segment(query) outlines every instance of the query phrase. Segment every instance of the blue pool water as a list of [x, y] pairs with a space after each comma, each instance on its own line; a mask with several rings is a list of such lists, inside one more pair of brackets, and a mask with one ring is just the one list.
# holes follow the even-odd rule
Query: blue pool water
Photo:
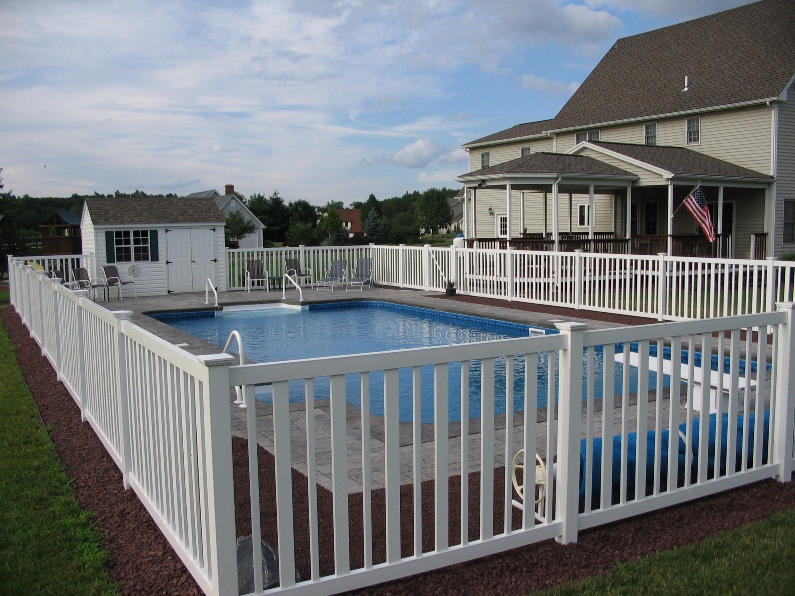
[[[374, 301], [313, 304], [300, 309], [282, 308], [212, 312], [153, 315], [158, 319], [222, 348], [232, 330], [242, 333], [246, 357], [257, 362], [271, 362], [485, 341], [529, 336], [532, 328], [526, 325]], [[469, 362], [469, 418], [480, 418], [480, 361], [474, 360]], [[422, 397], [422, 422], [433, 422], [433, 367], [427, 366], [421, 369]], [[400, 420], [412, 421], [412, 373], [410, 369], [400, 369]], [[459, 362], [448, 367], [451, 400], [449, 415], [451, 421], [460, 420], [461, 371]], [[514, 411], [524, 410], [524, 357], [514, 357]], [[505, 358], [495, 360], [495, 387], [496, 413], [505, 413]], [[383, 373], [370, 374], [371, 413], [383, 417]], [[546, 406], [549, 387], [547, 383], [548, 355], [544, 352], [538, 356], [538, 407]], [[602, 350], [597, 347], [594, 354], [595, 398], [601, 398], [602, 382]], [[360, 401], [359, 375], [347, 375], [347, 400], [358, 407]], [[303, 381], [290, 382], [290, 402], [304, 401]], [[329, 396], [329, 382], [326, 378], [315, 380], [315, 399], [323, 399]], [[620, 395], [622, 384], [622, 366], [617, 363], [615, 374], [616, 393]], [[630, 366], [630, 391], [637, 391], [637, 370]], [[650, 389], [656, 387], [656, 376], [650, 373]], [[533, 328], [538, 332], [557, 333], [557, 330]]]

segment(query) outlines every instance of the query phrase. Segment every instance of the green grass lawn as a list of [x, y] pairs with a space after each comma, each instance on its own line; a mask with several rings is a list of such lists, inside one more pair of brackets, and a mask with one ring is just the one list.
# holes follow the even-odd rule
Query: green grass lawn
[[[106, 558], [99, 535], [92, 525], [92, 514], [80, 509], [74, 498], [69, 479], [40, 420], [35, 404], [19, 370], [14, 349], [4, 327], [0, 326], [0, 594], [112, 594], [117, 591], [107, 577]], [[8, 302], [8, 290], [0, 290], [0, 302]]]
[[543, 592], [550, 596], [574, 594], [784, 594], [795, 592], [795, 512], [789, 511], [775, 515], [768, 520], [723, 533], [701, 543], [666, 552], [628, 564], [619, 564], [611, 571], [595, 578]]

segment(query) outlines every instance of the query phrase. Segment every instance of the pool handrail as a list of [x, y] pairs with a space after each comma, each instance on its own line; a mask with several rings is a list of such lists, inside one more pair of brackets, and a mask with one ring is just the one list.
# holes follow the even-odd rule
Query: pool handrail
[[205, 285], [205, 304], [209, 304], [209, 290], [212, 289], [215, 298], [215, 302], [214, 306], [217, 308], [219, 306], [218, 301], [218, 296], [217, 291], [212, 281], [208, 278]]
[[[241, 334], [237, 330], [233, 330], [230, 334], [223, 349], [223, 353], [230, 354], [229, 349], [231, 345], [233, 338], [236, 339], [238, 347], [239, 363], [241, 365], [245, 364], [244, 346]], [[234, 403], [241, 408], [247, 408], [243, 396], [243, 390], [242, 386], [235, 386], [236, 396], [237, 396]]]
[[289, 281], [298, 289], [299, 293], [299, 302], [303, 302], [303, 292], [301, 286], [297, 282], [292, 276], [285, 272], [283, 275], [282, 291], [282, 299], [286, 298], [285, 290], [286, 292], [286, 282]]

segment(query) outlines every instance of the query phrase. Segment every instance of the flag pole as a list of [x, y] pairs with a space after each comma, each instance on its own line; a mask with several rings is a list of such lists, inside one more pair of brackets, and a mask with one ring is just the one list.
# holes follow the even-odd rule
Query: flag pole
[[[698, 182], [691, 190], [686, 196], [686, 197], [691, 195], [700, 185], [702, 181], [700, 179]], [[677, 211], [681, 208], [684, 203], [684, 200], [674, 211], [671, 217], [672, 220]]]

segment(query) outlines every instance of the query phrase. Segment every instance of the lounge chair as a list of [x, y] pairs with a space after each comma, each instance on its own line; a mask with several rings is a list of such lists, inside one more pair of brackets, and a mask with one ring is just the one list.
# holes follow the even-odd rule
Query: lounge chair
[[335, 284], [345, 285], [347, 278], [347, 260], [334, 260], [331, 263], [328, 273], [321, 279], [316, 282], [316, 290], [320, 291], [321, 287], [328, 290], [329, 288], [333, 291]]
[[264, 267], [262, 260], [247, 260], [246, 264], [245, 281], [246, 292], [251, 292], [252, 285], [261, 287], [267, 291], [269, 291], [269, 273]]
[[363, 291], [363, 287], [367, 285], [372, 288], [373, 277], [372, 268], [372, 258], [359, 258], [357, 260], [355, 270], [352, 277], [348, 281], [346, 287], [346, 291], [354, 286], [360, 287], [360, 291]]
[[63, 271], [55, 269], [50, 269], [48, 272], [50, 278], [58, 283], [62, 284], [67, 281], [64, 275]]
[[112, 265], [101, 266], [105, 277], [105, 283], [108, 290], [108, 295], [110, 292], [110, 288], [117, 287], [118, 295], [118, 299], [122, 300], [122, 287], [125, 286], [132, 285], [134, 292], [134, 297], [137, 298], [137, 290], [135, 286], [135, 280], [133, 276], [129, 275], [125, 276], [121, 276], [116, 266]]
[[295, 280], [299, 285], [303, 284], [311, 284], [312, 273], [311, 268], [301, 269], [300, 260], [298, 259], [285, 259], [284, 272]]

